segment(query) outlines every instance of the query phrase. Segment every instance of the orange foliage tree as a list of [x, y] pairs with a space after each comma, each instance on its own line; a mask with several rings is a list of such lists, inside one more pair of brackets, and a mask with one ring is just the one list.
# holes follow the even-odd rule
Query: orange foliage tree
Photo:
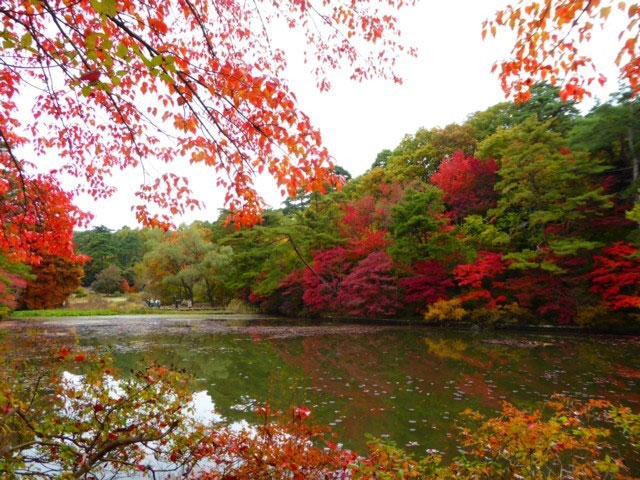
[[499, 29], [510, 29], [517, 35], [509, 57], [496, 63], [492, 70], [497, 70], [505, 95], [511, 95], [519, 102], [525, 102], [529, 99], [531, 86], [538, 80], [546, 80], [561, 86], [561, 96], [563, 100], [582, 100], [585, 95], [590, 95], [589, 86], [596, 80], [603, 85], [606, 79], [592, 59], [582, 50], [581, 45], [591, 41], [594, 27], [603, 26], [617, 11], [622, 17], [625, 27], [619, 34], [620, 49], [615, 60], [619, 68], [622, 79], [627, 81], [636, 95], [640, 90], [640, 4], [626, 1], [610, 0], [519, 0], [513, 5], [509, 5], [483, 24], [483, 39], [489, 32], [494, 37]]
[[36, 265], [32, 267], [31, 273], [34, 277], [27, 282], [26, 286], [19, 299], [20, 307], [29, 309], [43, 309], [60, 307], [70, 294], [80, 286], [83, 274], [83, 270], [80, 263], [63, 259], [59, 257], [47, 255], [42, 257], [41, 261]]

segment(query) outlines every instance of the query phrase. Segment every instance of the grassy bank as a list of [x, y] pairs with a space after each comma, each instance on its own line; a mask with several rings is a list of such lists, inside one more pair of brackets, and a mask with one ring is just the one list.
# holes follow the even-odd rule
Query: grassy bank
[[118, 315], [166, 315], [204, 314], [239, 313], [235, 311], [209, 308], [203, 305], [199, 308], [189, 309], [177, 309], [170, 306], [159, 308], [148, 308], [141, 294], [137, 293], [114, 296], [104, 295], [81, 288], [77, 293], [70, 296], [65, 307], [61, 308], [42, 310], [29, 310], [15, 311], [7, 316], [11, 318], [20, 319], [63, 317], [111, 316]]

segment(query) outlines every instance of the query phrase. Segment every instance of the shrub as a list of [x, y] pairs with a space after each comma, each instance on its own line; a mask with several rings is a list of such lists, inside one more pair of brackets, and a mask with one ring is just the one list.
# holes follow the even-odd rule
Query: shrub
[[74, 291], [72, 295], [77, 298], [83, 298], [88, 296], [88, 292], [85, 288], [81, 287], [79, 287]]
[[252, 314], [257, 313], [257, 308], [240, 299], [235, 298], [230, 301], [225, 308], [226, 313], [245, 314]]
[[459, 299], [452, 299], [450, 300], [440, 300], [430, 305], [427, 311], [424, 315], [424, 319], [428, 322], [447, 322], [452, 321], [459, 322], [463, 320], [468, 316], [468, 312], [463, 308]]

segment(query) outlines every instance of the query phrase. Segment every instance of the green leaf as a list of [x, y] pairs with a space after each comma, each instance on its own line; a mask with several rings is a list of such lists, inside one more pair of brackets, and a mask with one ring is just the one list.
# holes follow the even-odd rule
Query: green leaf
[[91, 94], [92, 90], [93, 90], [91, 86], [88, 85], [83, 87], [81, 91], [83, 96], [87, 97]]
[[159, 76], [159, 78], [163, 80], [168, 84], [173, 84], [174, 82], [173, 78], [167, 74], [165, 73], [161, 73]]
[[96, 42], [98, 38], [98, 34], [92, 33], [86, 37], [85, 42], [86, 47], [91, 50], [94, 50], [96, 46]]
[[554, 263], [549, 261], [544, 261], [540, 264], [540, 268], [543, 270], [548, 271], [552, 273], [565, 273], [566, 271], [558, 266]]
[[109, 16], [113, 16], [117, 13], [116, 2], [115, 0], [100, 0], [102, 1], [95, 0], [91, 0], [91, 5], [94, 10], [99, 13]]
[[151, 67], [156, 67], [161, 65], [163, 61], [163, 59], [162, 55], [156, 55], [151, 59], [150, 64]]
[[105, 69], [110, 70], [113, 65], [113, 59], [111, 55], [107, 52], [105, 50], [104, 55], [105, 57], [102, 63], [107, 68]]
[[128, 58], [128, 49], [125, 44], [121, 43], [120, 43], [117, 48], [116, 52], [116, 56], [122, 59], [127, 60]]
[[27, 32], [21, 37], [20, 44], [19, 44], [21, 48], [25, 48], [26, 49], [30, 47], [32, 43], [33, 39], [31, 33]]

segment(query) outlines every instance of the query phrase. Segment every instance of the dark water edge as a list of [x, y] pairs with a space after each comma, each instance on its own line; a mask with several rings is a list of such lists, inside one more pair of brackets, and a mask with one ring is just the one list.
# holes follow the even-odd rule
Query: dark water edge
[[292, 322], [300, 321], [304, 323], [313, 322], [323, 322], [341, 324], [381, 325], [423, 327], [457, 331], [462, 330], [493, 331], [545, 333], [562, 335], [566, 334], [640, 336], [640, 324], [590, 326], [568, 325], [540, 324], [506, 323], [481, 324], [470, 322], [426, 322], [420, 317], [384, 318], [375, 318], [340, 316], [315, 316], [302, 319], [298, 317], [282, 317], [288, 319]]

